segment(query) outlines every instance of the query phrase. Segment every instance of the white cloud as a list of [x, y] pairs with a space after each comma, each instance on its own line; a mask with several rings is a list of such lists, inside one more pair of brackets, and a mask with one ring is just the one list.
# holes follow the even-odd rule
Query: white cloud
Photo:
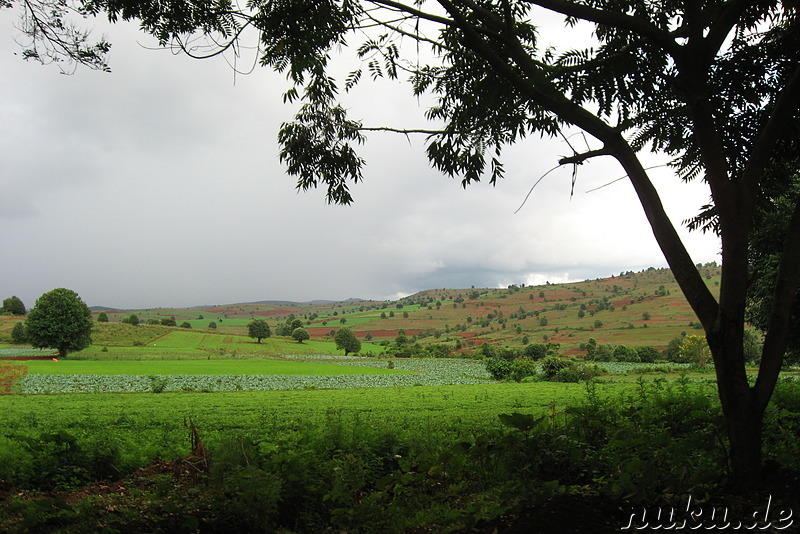
[[[10, 37], [0, 44], [0, 66], [9, 81], [0, 100], [0, 191], [0, 220], [15, 224], [4, 233], [3, 256], [14, 260], [0, 263], [0, 294], [18, 294], [27, 305], [53, 287], [72, 287], [90, 304], [129, 307], [181, 306], [267, 299], [305, 299], [384, 298], [431, 288], [530, 284], [531, 277], [595, 277], [664, 263], [630, 185], [623, 180], [593, 193], [584, 192], [621, 176], [614, 162], [595, 161], [581, 167], [574, 193], [570, 198], [570, 169], [560, 169], [542, 180], [519, 213], [514, 214], [532, 185], [569, 149], [562, 142], [530, 138], [507, 151], [507, 178], [494, 187], [482, 182], [463, 190], [459, 183], [432, 170], [424, 155], [424, 140], [383, 133], [372, 135], [362, 151], [368, 163], [362, 184], [353, 187], [354, 206], [326, 206], [323, 191], [298, 193], [278, 160], [277, 128], [294, 113], [279, 97], [288, 86], [283, 76], [260, 68], [250, 76], [235, 76], [223, 61], [200, 62], [142, 48], [136, 41], [147, 41], [131, 24], [109, 29], [112, 44], [112, 74], [83, 71], [63, 77], [55, 69], [22, 62]], [[403, 85], [369, 85], [346, 98], [353, 117], [374, 125], [390, 120], [413, 127], [424, 109]], [[676, 225], [694, 214], [707, 199], [700, 184], [683, 184], [663, 169], [654, 178]], [[716, 258], [718, 246], [710, 236], [688, 235], [688, 248], [697, 262]], [[2, 20], [8, 37], [14, 34], [9, 16]]]

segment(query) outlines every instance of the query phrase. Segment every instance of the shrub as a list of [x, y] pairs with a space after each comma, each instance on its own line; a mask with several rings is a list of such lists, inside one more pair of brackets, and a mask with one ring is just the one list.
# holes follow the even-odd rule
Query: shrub
[[547, 344], [535, 343], [526, 346], [523, 351], [523, 355], [528, 358], [535, 360], [539, 360], [543, 358], [547, 355]]
[[608, 344], [603, 345], [599, 345], [594, 349], [593, 358], [594, 361], [607, 362], [615, 361], [614, 354], [614, 350], [612, 346]]
[[644, 346], [640, 347], [636, 347], [636, 351], [640, 361], [644, 363], [653, 363], [659, 358], [660, 354], [658, 350], [651, 346]]
[[537, 364], [532, 360], [520, 358], [511, 361], [511, 371], [509, 377], [516, 382], [520, 382], [525, 378], [535, 376], [538, 374]]
[[544, 380], [550, 380], [557, 375], [559, 371], [569, 366], [569, 362], [554, 356], [548, 356], [540, 361], [541, 372]]
[[23, 322], [17, 322], [12, 329], [11, 334], [11, 338], [13, 343], [17, 344], [21, 344], [26, 342], [27, 338], [27, 334], [25, 326]]
[[484, 361], [487, 371], [494, 380], [504, 380], [510, 377], [512, 370], [512, 362], [504, 359], [492, 357], [487, 357]]
[[636, 350], [632, 348], [625, 345], [619, 345], [615, 347], [613, 354], [616, 361], [637, 363], [641, 361], [639, 356]]

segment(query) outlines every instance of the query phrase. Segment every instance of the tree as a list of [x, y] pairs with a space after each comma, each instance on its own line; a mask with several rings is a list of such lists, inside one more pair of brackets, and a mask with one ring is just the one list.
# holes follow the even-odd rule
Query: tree
[[98, 313], [97, 322], [109, 322], [109, 320], [108, 316], [106, 312], [101, 312], [99, 314]]
[[136, 314], [131, 314], [131, 315], [121, 320], [122, 323], [129, 324], [136, 326], [140, 324], [140, 320]]
[[17, 344], [22, 344], [27, 342], [27, 333], [24, 322], [17, 322], [14, 326], [11, 331], [11, 335], [12, 343]]
[[171, 327], [176, 327], [177, 323], [174, 317], [171, 317], [167, 318], [163, 318], [161, 321], [161, 325]]
[[350, 353], [358, 353], [361, 349], [361, 343], [349, 328], [340, 328], [336, 333], [334, 339], [337, 349], [345, 350], [345, 357]]
[[257, 339], [257, 343], [261, 343], [261, 339], [268, 338], [271, 336], [271, 331], [269, 326], [266, 320], [260, 319], [253, 319], [248, 325], [248, 333], [249, 337]]
[[79, 351], [91, 345], [91, 334], [93, 325], [89, 308], [73, 290], [58, 288], [46, 293], [39, 297], [26, 318], [27, 340], [34, 348], [50, 348], [58, 350], [60, 358], [65, 358], [70, 351]]
[[679, 350], [679, 357], [680, 361], [685, 362], [695, 363], [704, 368], [707, 364], [711, 357], [710, 349], [705, 338], [701, 336], [693, 335], [689, 335], [684, 337]]
[[180, 328], [191, 329], [192, 327], [191, 323], [187, 322], [189, 321], [185, 321], [180, 324]]
[[291, 337], [300, 343], [310, 338], [308, 331], [305, 328], [299, 327], [292, 331]]
[[[615, 159], [633, 187], [658, 244], [703, 328], [712, 354], [729, 441], [733, 482], [742, 489], [758, 482], [762, 474], [761, 435], [764, 410], [772, 394], [791, 333], [792, 312], [800, 279], [800, 209], [797, 196], [790, 197], [777, 249], [774, 282], [767, 291], [774, 298], [762, 328], [766, 333], [755, 385], [749, 385], [743, 353], [744, 317], [748, 294], [749, 251], [761, 206], [773, 203], [798, 167], [800, 95], [798, 3], [784, 0], [697, 0], [689, 3], [672, 0], [446, 0], [406, 3], [394, 0], [254, 2], [241, 7], [196, 0], [76, 0], [90, 15], [105, 11], [111, 20], [138, 19], [143, 29], [179, 50], [196, 50], [184, 44], [204, 34], [210, 47], [206, 57], [238, 48], [244, 26], [258, 31], [261, 64], [285, 72], [294, 85], [283, 94], [286, 101], [302, 100], [295, 121], [284, 124], [279, 133], [280, 157], [303, 190], [326, 187], [328, 202], [351, 204], [350, 183], [360, 182], [365, 163], [355, 149], [373, 129], [427, 135], [427, 158], [444, 174], [461, 177], [463, 186], [487, 177], [493, 185], [503, 176], [502, 149], [532, 135], [561, 136], [573, 152], [556, 163], [573, 168], [573, 186], [580, 166], [602, 156]], [[327, 71], [332, 53], [347, 49], [347, 40], [362, 39], [356, 51], [372, 75], [364, 77], [362, 67], [351, 72], [342, 86], [345, 91], [372, 78], [409, 76], [413, 96], [429, 95], [434, 101], [427, 115], [434, 127], [413, 129], [369, 126], [348, 117], [348, 112], [336, 99], [341, 88]], [[717, 299], [709, 290], [666, 213], [644, 161], [648, 152], [668, 156], [672, 167], [683, 180], [700, 179], [709, 187], [711, 202], [692, 226], [710, 228], [721, 235], [722, 275]], [[35, 43], [24, 56], [46, 60], [54, 55], [103, 69], [107, 42], [91, 44], [65, 22], [70, 3], [28, 2], [22, 26]], [[539, 39], [536, 28], [540, 7], [564, 16], [570, 31], [591, 27], [594, 41], [583, 49], [562, 51]], [[576, 130], [586, 133], [594, 145], [579, 153], [569, 142], [568, 134]], [[563, 35], [562, 44], [580, 41]]]
[[535, 360], [539, 360], [543, 358], [547, 355], [547, 345], [539, 343], [535, 343], [526, 346], [522, 351], [525, 357]]
[[213, 321], [211, 321], [210, 323], [209, 321], [208, 328], [211, 329], [216, 329], [217, 327], [217, 323]]
[[12, 296], [3, 300], [3, 305], [0, 309], [0, 313], [4, 313], [14, 315], [26, 315], [26, 309], [21, 299], [16, 296]]
[[646, 363], [651, 363], [656, 361], [660, 356], [659, 351], [651, 346], [642, 346], [635, 349], [638, 355], [641, 362]]

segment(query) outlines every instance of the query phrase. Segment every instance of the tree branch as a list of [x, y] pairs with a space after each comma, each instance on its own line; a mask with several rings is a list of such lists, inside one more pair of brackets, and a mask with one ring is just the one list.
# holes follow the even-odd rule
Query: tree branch
[[444, 130], [422, 129], [404, 129], [389, 127], [357, 127], [357, 131], [381, 131], [385, 132], [398, 133], [406, 135], [411, 134], [440, 135], [444, 135], [457, 133], [459, 132], [449, 132]]
[[567, 0], [523, 0], [529, 3], [567, 16], [574, 17], [599, 24], [627, 30], [652, 40], [674, 57], [680, 54], [681, 47], [672, 37], [669, 32], [663, 30], [639, 17], [599, 9]]
[[798, 65], [776, 99], [774, 108], [770, 116], [755, 142], [751, 151], [750, 156], [743, 172], [742, 180], [749, 188], [755, 188], [768, 163], [776, 142], [787, 127], [794, 123], [796, 115], [800, 107], [800, 65]]
[[379, 5], [416, 16], [422, 19], [448, 26], [455, 26], [455, 23], [450, 19], [422, 11], [405, 4], [391, 0], [372, 0], [373, 4]]
[[748, 0], [730, 0], [722, 9], [716, 20], [710, 25], [708, 33], [705, 39], [707, 47], [707, 53], [715, 55], [720, 50], [724, 42], [727, 38], [731, 30], [736, 26], [743, 11], [753, 3]]
[[603, 156], [609, 156], [613, 155], [612, 152], [605, 147], [604, 148], [589, 151], [579, 154], [577, 153], [572, 156], [562, 158], [558, 161], [559, 165], [574, 164], [581, 164], [591, 158]]

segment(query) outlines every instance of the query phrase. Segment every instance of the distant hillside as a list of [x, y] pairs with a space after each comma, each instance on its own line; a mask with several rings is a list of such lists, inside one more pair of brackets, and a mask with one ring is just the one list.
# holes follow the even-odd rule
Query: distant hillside
[[[124, 311], [95, 307], [95, 314], [102, 308], [114, 323], [134, 312], [142, 322], [157, 323], [166, 318], [173, 318], [180, 324], [186, 323], [192, 328], [232, 334], [246, 333], [246, 325], [254, 318], [265, 318], [273, 327], [291, 317], [300, 318], [313, 338], [326, 338], [343, 326], [351, 328], [360, 339], [374, 342], [393, 341], [401, 333], [422, 344], [445, 343], [463, 352], [475, 351], [484, 342], [520, 347], [528, 343], [561, 343], [562, 353], [581, 354], [581, 345], [593, 337], [598, 343], [648, 345], [662, 348], [674, 337], [699, 327], [697, 320], [669, 270], [651, 268], [640, 272], [627, 272], [607, 278], [562, 284], [547, 284], [539, 286], [511, 286], [507, 288], [431, 289], [394, 301], [369, 301], [354, 299], [339, 302], [327, 301], [298, 302], [269, 300], [229, 305], [188, 308], [128, 310]], [[712, 292], [717, 294], [720, 272], [714, 263], [702, 266], [701, 272]]]

